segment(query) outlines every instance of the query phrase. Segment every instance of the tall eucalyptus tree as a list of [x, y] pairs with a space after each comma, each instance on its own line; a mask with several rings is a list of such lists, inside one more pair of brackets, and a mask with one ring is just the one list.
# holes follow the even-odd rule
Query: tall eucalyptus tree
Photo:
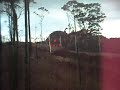
[[[68, 1], [62, 8], [64, 10], [69, 12], [74, 16], [75, 20], [77, 20], [79, 27], [82, 32], [86, 32], [84, 33], [83, 33], [85, 37], [83, 40], [84, 42], [86, 38], [87, 40], [87, 36], [95, 37], [100, 34], [100, 30], [102, 29], [100, 25], [101, 22], [103, 22], [106, 16], [104, 15], [106, 14], [101, 11], [101, 5], [98, 3], [94, 3], [86, 4], [77, 2], [77, 0], [70, 0], [72, 1]], [[79, 69], [80, 79], [80, 88], [81, 90], [85, 90], [89, 89], [87, 87], [87, 85], [90, 84], [86, 82], [88, 82], [87, 76], [88, 78], [87, 72], [88, 72], [87, 70], [82, 72], [82, 70], [82, 69], [87, 67], [88, 69], [88, 65], [86, 64], [84, 68], [81, 64], [81, 61], [85, 61], [81, 59], [79, 61], [78, 59], [78, 64], [80, 71]], [[97, 77], [98, 79], [98, 74], [95, 70], [96, 79], [95, 80], [97, 81], [96, 86], [96, 90], [97, 90], [99, 85], [98, 81]], [[96, 62], [96, 63], [100, 61], [98, 60], [94, 62]], [[82, 39], [80, 36], [79, 42], [80, 40], [81, 39]], [[85, 44], [83, 41], [84, 45], [85, 47]], [[86, 87], [84, 87], [82, 86], [86, 86]], [[87, 63], [89, 62], [85, 62]], [[91, 76], [90, 78], [92, 78]]]
[[85, 30], [89, 33], [93, 35], [96, 35], [100, 33], [99, 31], [102, 30], [102, 29], [99, 23], [101, 23], [103, 20], [104, 22], [105, 16], [106, 18], [105, 13], [104, 14], [101, 10], [101, 5], [98, 3], [92, 3], [88, 4], [80, 3], [75, 0], [71, 0], [73, 1], [68, 1], [62, 8], [62, 9], [71, 13], [74, 17], [75, 18], [77, 19], [80, 29], [81, 30]]
[[[77, 13], [71, 11], [75, 9], [75, 7], [73, 7], [79, 3], [75, 0], [72, 1], [68, 1], [61, 9], [63, 9], [65, 11], [70, 12], [73, 16], [74, 26], [74, 30], [76, 33], [76, 20], [75, 16], [76, 14]], [[75, 40], [74, 38], [75, 42], [75, 50], [77, 53], [77, 36], [75, 34]]]
[[[30, 6], [29, 8], [30, 2], [34, 3], [34, 0], [24, 0], [25, 15], [25, 71], [26, 69], [25, 76], [25, 90], [30, 90], [30, 79], [31, 81], [30, 72], [30, 62], [31, 48], [31, 37], [30, 24]], [[29, 45], [28, 43], [29, 41]]]
[[28, 24], [28, 4], [29, 4], [28, 0], [24, 0], [25, 10], [25, 90], [30, 90], [30, 83], [29, 78], [30, 80], [29, 75], [29, 52], [28, 49], [29, 51], [28, 46], [28, 29], [29, 31]]

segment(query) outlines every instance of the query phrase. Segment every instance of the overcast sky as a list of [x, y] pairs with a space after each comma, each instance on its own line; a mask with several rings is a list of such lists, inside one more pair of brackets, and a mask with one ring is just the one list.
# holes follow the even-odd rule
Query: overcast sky
[[[66, 13], [61, 8], [64, 4], [68, 2], [68, 0], [34, 0], [38, 3], [34, 4], [29, 5], [31, 6], [31, 26], [32, 36], [34, 39], [35, 35], [35, 26], [36, 28], [36, 36], [37, 38], [40, 34], [40, 18], [32, 12], [34, 12], [34, 11], [38, 12], [38, 8], [40, 7], [44, 7], [49, 10], [50, 13], [44, 16], [46, 17], [43, 20], [43, 37], [45, 38], [52, 32], [57, 30], [61, 30], [63, 31], [68, 25]], [[96, 3], [94, 2], [100, 3], [102, 7], [102, 11], [106, 14], [107, 17], [101, 25], [103, 29], [102, 31], [101, 31], [103, 35], [109, 38], [112, 37], [120, 37], [120, 10], [119, 6], [120, 4], [120, 0], [77, 0], [78, 2], [83, 3]], [[7, 35], [8, 31], [7, 27], [6, 29], [7, 23], [3, 22], [8, 19], [7, 18], [5, 15], [2, 15], [2, 29], [5, 29], [2, 32], [3, 35]], [[24, 15], [18, 20], [19, 22], [19, 30], [23, 30], [23, 31], [20, 31], [19, 34], [24, 36], [24, 20]], [[40, 12], [39, 13], [40, 15]], [[24, 38], [23, 39], [24, 41]]]

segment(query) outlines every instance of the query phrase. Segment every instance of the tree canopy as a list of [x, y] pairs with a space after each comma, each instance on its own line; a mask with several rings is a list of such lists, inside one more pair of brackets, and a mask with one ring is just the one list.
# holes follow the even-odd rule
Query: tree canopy
[[104, 22], [105, 16], [106, 18], [105, 13], [104, 14], [101, 10], [101, 5], [98, 3], [92, 3], [88, 4], [80, 3], [75, 0], [71, 0], [73, 1], [68, 1], [62, 8], [63, 10], [71, 13], [78, 22], [78, 23], [80, 30], [85, 30], [89, 33], [93, 35], [95, 35], [100, 34], [100, 30], [102, 30], [101, 26], [100, 25], [100, 24], [103, 20]]

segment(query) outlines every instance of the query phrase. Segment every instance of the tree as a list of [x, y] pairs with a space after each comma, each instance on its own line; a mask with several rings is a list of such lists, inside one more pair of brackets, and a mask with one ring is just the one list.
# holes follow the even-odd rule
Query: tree
[[1, 11], [0, 13], [0, 90], [2, 90], [2, 42], [1, 29]]
[[36, 13], [38, 12], [32, 12], [35, 13], [40, 19], [40, 24], [41, 30], [40, 37], [41, 41], [43, 41], [42, 30], [43, 27], [42, 26], [44, 17], [46, 17], [44, 16], [50, 12], [44, 7], [41, 7], [37, 9], [40, 11], [37, 11], [41, 14]]
[[[11, 29], [14, 29], [11, 31], [13, 31], [12, 35], [13, 33], [12, 37], [13, 36], [12, 38], [14, 38], [10, 40], [13, 40], [13, 44], [12, 42], [13, 46], [13, 48], [11, 45], [10, 51], [10, 55], [11, 59], [9, 60], [11, 60], [10, 67], [11, 65], [10, 70], [10, 74], [9, 72], [10, 80], [10, 90], [16, 90], [17, 88], [17, 83], [18, 85], [17, 80], [18, 72], [17, 68], [18, 62], [18, 33], [17, 29], [18, 31], [17, 22], [17, 14], [15, 8], [15, 3], [21, 1], [19, 0], [1, 0], [1, 3], [5, 3], [3, 2], [7, 3], [8, 6], [10, 10], [10, 12], [8, 11], [7, 15], [8, 13], [10, 17], [8, 17], [12, 19], [11, 20], [10, 22], [12, 22], [11, 25], [12, 23], [11, 27], [12, 25]], [[15, 42], [15, 36], [17, 40]]]
[[[25, 73], [25, 90], [30, 90], [30, 60], [29, 55], [30, 57], [31, 43], [31, 37], [30, 24], [30, 12], [29, 8], [30, 2], [33, 2], [34, 4], [34, 0], [24, 0], [25, 12], [25, 65], [26, 63], [25, 68], [26, 72]], [[29, 39], [29, 47], [28, 44], [28, 37]]]
[[71, 0], [73, 1], [68, 1], [62, 8], [63, 10], [68, 11], [77, 19], [79, 26], [80, 30], [85, 30], [89, 33], [93, 35], [96, 35], [100, 33], [100, 30], [102, 30], [101, 26], [100, 25], [100, 24], [103, 20], [104, 22], [105, 16], [106, 18], [105, 13], [104, 14], [101, 10], [101, 5], [98, 3], [92, 3], [88, 4], [80, 3], [75, 0]]
[[[18, 62], [17, 62], [19, 58], [18, 57], [18, 40], [19, 42], [18, 37], [18, 27], [17, 20], [19, 17], [17, 12], [15, 11], [17, 10], [16, 5], [16, 1], [17, 3], [23, 1], [21, 0], [1, 0], [0, 3], [2, 2], [3, 3], [5, 2], [7, 4], [9, 11], [8, 9], [7, 13], [9, 16], [9, 25], [10, 23], [9, 27], [10, 26], [9, 28], [12, 30], [9, 30], [13, 32], [10, 32], [11, 39], [13, 46], [10, 50], [11, 51], [10, 56], [11, 54], [11, 64], [10, 79], [11, 83], [10, 84], [11, 90], [16, 90], [17, 88], [17, 71], [18, 73], [17, 68]], [[23, 0], [25, 3], [25, 42], [26, 40], [25, 45], [25, 53], [26, 51], [25, 56], [26, 56], [25, 60], [27, 69], [25, 70], [30, 70], [28, 69], [30, 66], [28, 62], [29, 56], [28, 58], [29, 54], [30, 49], [29, 51], [28, 49], [28, 33], [29, 35], [29, 40], [30, 44], [31, 42], [30, 26], [30, 16], [29, 7], [29, 3], [33, 1], [34, 0]], [[28, 78], [25, 78], [29, 81], [28, 79], [30, 79], [29, 76]], [[27, 88], [25, 89], [31, 89], [26, 86]], [[28, 82], [27, 82], [28, 84], [30, 83]], [[28, 73], [26, 76], [27, 77]]]
[[[2, 4], [4, 8], [1, 11], [3, 13], [7, 14], [8, 17], [8, 22], [9, 22], [8, 28], [9, 28], [10, 41], [11, 40], [11, 42], [13, 44], [13, 42], [17, 41], [17, 44], [19, 40], [18, 40], [18, 25], [17, 23], [19, 18], [19, 19], [22, 13], [23, 9], [18, 3], [14, 3], [14, 6], [13, 5], [15, 12], [14, 14], [16, 14], [17, 17], [14, 17], [14, 15], [13, 15], [13, 9], [11, 5], [11, 1], [10, 2], [5, 2]], [[15, 40], [15, 37], [17, 40]], [[14, 21], [14, 20], [16, 20]], [[19, 10], [19, 11], [18, 11]], [[19, 13], [18, 12], [19, 12]], [[17, 18], [17, 19], [16, 19]], [[16, 28], [15, 28], [16, 27]], [[14, 37], [13, 36], [14, 36]]]
[[[61, 9], [66, 10], [64, 11], [69, 11], [73, 16], [74, 26], [74, 30], [76, 33], [76, 18], [75, 17], [76, 13], [71, 11], [73, 10], [75, 5], [77, 5], [78, 2], [75, 0], [72, 1], [68, 1]], [[75, 44], [74, 42], [75, 46], [75, 50], [77, 53], [77, 42], [76, 44], [77, 40], [76, 38], [77, 38], [75, 34]]]

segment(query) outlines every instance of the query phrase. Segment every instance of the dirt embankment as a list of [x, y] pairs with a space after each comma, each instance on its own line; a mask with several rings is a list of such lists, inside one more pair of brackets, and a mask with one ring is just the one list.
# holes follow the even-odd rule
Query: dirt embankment
[[34, 56], [32, 57], [34, 57], [32, 61], [31, 62], [31, 89], [34, 90], [79, 90], [79, 81], [77, 69], [76, 63], [74, 63], [73, 64], [72, 59], [68, 58], [64, 58], [59, 56], [52, 55], [48, 52], [40, 52], [39, 50], [39, 57], [37, 61]]
[[[97, 64], [96, 59], [98, 59], [98, 57], [90, 56], [83, 54], [84, 55], [79, 55], [78, 54], [79, 58], [75, 58], [77, 54], [69, 53], [66, 51], [60, 50], [62, 51], [57, 51], [57, 53], [51, 54], [47, 51], [41, 51], [38, 47], [36, 56], [36, 48], [34, 47], [32, 47], [32, 52], [30, 58], [30, 74], [31, 72], [30, 84], [31, 90], [81, 90], [85, 89], [94, 90], [98, 90], [98, 74], [97, 69], [99, 68], [96, 68], [98, 63]], [[5, 48], [4, 47], [3, 57], [4, 61], [3, 70], [3, 79], [4, 81], [3, 86], [3, 90], [11, 90], [9, 89], [10, 85], [10, 71], [11, 63], [9, 63], [11, 60], [9, 54], [10, 54], [9, 49]], [[25, 76], [24, 52], [24, 48], [20, 46], [19, 51], [18, 70], [18, 90], [24, 90], [25, 80], [24, 78]]]

